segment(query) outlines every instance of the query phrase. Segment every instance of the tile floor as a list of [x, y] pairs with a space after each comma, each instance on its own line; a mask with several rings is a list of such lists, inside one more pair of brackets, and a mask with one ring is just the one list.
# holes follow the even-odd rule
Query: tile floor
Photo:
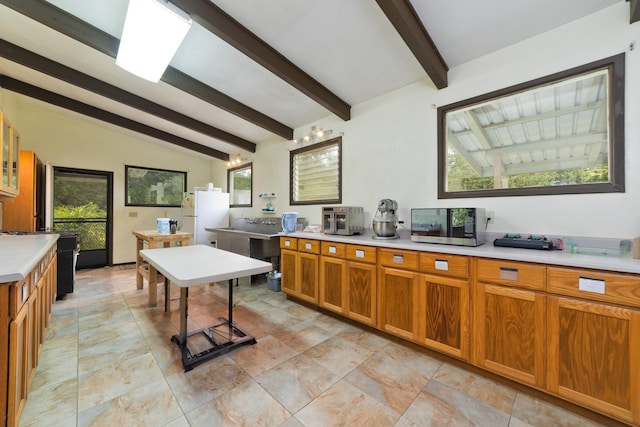
[[[403, 426], [480, 425], [485, 426], [595, 426], [600, 424], [429, 356], [412, 348], [289, 301], [283, 293], [269, 291], [264, 280], [251, 284], [243, 278], [234, 292], [234, 320], [258, 339], [257, 344], [243, 347], [199, 365], [189, 372], [183, 372], [177, 346], [168, 339], [178, 331], [178, 290], [171, 289], [171, 312], [165, 315], [161, 304], [156, 308], [147, 307], [147, 290], [136, 290], [134, 271], [117, 267], [78, 271], [75, 292], [55, 304], [51, 321], [32, 386], [21, 420], [20, 426], [134, 426]], [[226, 316], [227, 287], [226, 283], [191, 288], [189, 300], [189, 328], [194, 329], [214, 323], [218, 316]], [[159, 302], [164, 298], [159, 286]]]

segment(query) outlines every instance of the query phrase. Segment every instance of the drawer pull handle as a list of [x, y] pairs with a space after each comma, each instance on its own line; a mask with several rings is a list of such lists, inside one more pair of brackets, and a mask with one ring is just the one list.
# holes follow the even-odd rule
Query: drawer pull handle
[[286, 247], [290, 247], [291, 245], [291, 241], [287, 240], [285, 240], [285, 245]]
[[436, 259], [435, 262], [435, 269], [438, 270], [448, 271], [448, 261], [446, 260]]
[[398, 264], [404, 264], [404, 256], [400, 254], [393, 254], [393, 263]]
[[587, 292], [595, 293], [600, 294], [605, 294], [605, 280], [589, 278], [580, 276], [579, 279], [579, 290]]
[[360, 249], [356, 249], [355, 254], [357, 258], [365, 258], [365, 251]]
[[500, 271], [499, 275], [500, 279], [513, 281], [517, 281], [518, 279], [518, 268], [500, 267]]
[[22, 286], [22, 302], [24, 303], [28, 298], [28, 287], [26, 283], [25, 282]]
[[310, 242], [306, 242], [305, 245], [305, 249], [307, 250], [311, 250], [312, 248], [312, 244]]
[[329, 253], [334, 254], [336, 254], [337, 250], [335, 246], [331, 245], [330, 247], [329, 245]]

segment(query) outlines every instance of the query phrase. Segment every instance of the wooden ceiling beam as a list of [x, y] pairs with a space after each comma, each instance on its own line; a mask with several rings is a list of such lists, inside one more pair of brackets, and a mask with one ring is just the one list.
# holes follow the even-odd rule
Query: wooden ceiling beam
[[276, 50], [222, 10], [209, 0], [171, 0], [171, 2], [189, 14], [194, 21], [256, 62], [345, 121], [350, 119], [350, 105], [348, 104], [290, 61]]
[[414, 9], [409, 0], [376, 0], [377, 3], [427, 73], [427, 74], [438, 89], [442, 89], [448, 87], [448, 79], [447, 77], [448, 67]]
[[229, 155], [209, 147], [194, 142], [135, 121], [78, 101], [29, 84], [4, 75], [0, 75], [0, 86], [4, 89], [30, 97], [74, 112], [152, 137], [181, 147], [190, 150], [216, 158], [224, 161], [228, 161]]
[[104, 82], [66, 66], [48, 59], [1, 39], [0, 40], [0, 56], [11, 61], [40, 72], [65, 82], [139, 110], [219, 140], [231, 143], [249, 152], [255, 152], [256, 144], [199, 121], [163, 106]]
[[[10, 8], [42, 24], [68, 36], [113, 58], [116, 57], [120, 40], [61, 9], [43, 0], [0, 0], [0, 4]], [[293, 129], [258, 111], [237, 101], [221, 92], [169, 66], [161, 80], [169, 84], [219, 108], [286, 139], [293, 139]]]

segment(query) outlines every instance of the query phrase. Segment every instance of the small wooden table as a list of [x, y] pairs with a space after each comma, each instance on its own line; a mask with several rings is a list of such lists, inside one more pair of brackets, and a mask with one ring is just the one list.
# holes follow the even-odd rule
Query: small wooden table
[[149, 299], [148, 303], [151, 308], [157, 306], [157, 286], [158, 282], [157, 273], [154, 269], [145, 267], [142, 257], [140, 255], [140, 251], [144, 249], [144, 243], [146, 242], [149, 249], [161, 247], [169, 247], [172, 242], [180, 242], [182, 246], [189, 246], [189, 239], [193, 238], [193, 233], [183, 232], [178, 231], [174, 234], [160, 234], [155, 230], [144, 230], [140, 231], [131, 231], [136, 238], [136, 281], [137, 289], [143, 289], [143, 278], [146, 278], [149, 284]]
[[[204, 245], [173, 247], [163, 249], [146, 249], [141, 251], [141, 255], [149, 264], [150, 268], [156, 269], [174, 284], [180, 287], [180, 332], [171, 338], [181, 349], [184, 372], [191, 370], [196, 364], [230, 351], [239, 346], [256, 343], [255, 338], [237, 326], [233, 321], [233, 279], [268, 272], [273, 268], [270, 263]], [[188, 287], [216, 282], [228, 279], [228, 319], [220, 317], [218, 323], [195, 331], [187, 332], [188, 301]], [[187, 338], [199, 334], [210, 343], [211, 347], [198, 352], [192, 352], [187, 346]]]

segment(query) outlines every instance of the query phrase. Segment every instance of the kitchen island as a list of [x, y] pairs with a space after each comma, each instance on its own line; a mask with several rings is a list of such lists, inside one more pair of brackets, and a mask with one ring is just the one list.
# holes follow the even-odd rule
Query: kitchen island
[[30, 384], [36, 369], [46, 330], [49, 324], [51, 309], [56, 297], [56, 250], [57, 234], [38, 234], [34, 235], [0, 235], [0, 325], [0, 347], [6, 350], [0, 353], [0, 425], [17, 426], [27, 397]]
[[368, 236], [341, 236], [310, 233], [289, 233], [280, 236], [282, 274], [281, 289], [291, 298], [312, 304], [381, 331], [455, 358], [461, 361], [632, 425], [640, 425], [640, 366], [637, 361], [640, 349], [640, 260], [627, 257], [597, 256], [556, 251], [495, 247], [490, 243], [475, 247], [469, 247], [412, 242], [408, 237], [392, 240], [376, 240]]

